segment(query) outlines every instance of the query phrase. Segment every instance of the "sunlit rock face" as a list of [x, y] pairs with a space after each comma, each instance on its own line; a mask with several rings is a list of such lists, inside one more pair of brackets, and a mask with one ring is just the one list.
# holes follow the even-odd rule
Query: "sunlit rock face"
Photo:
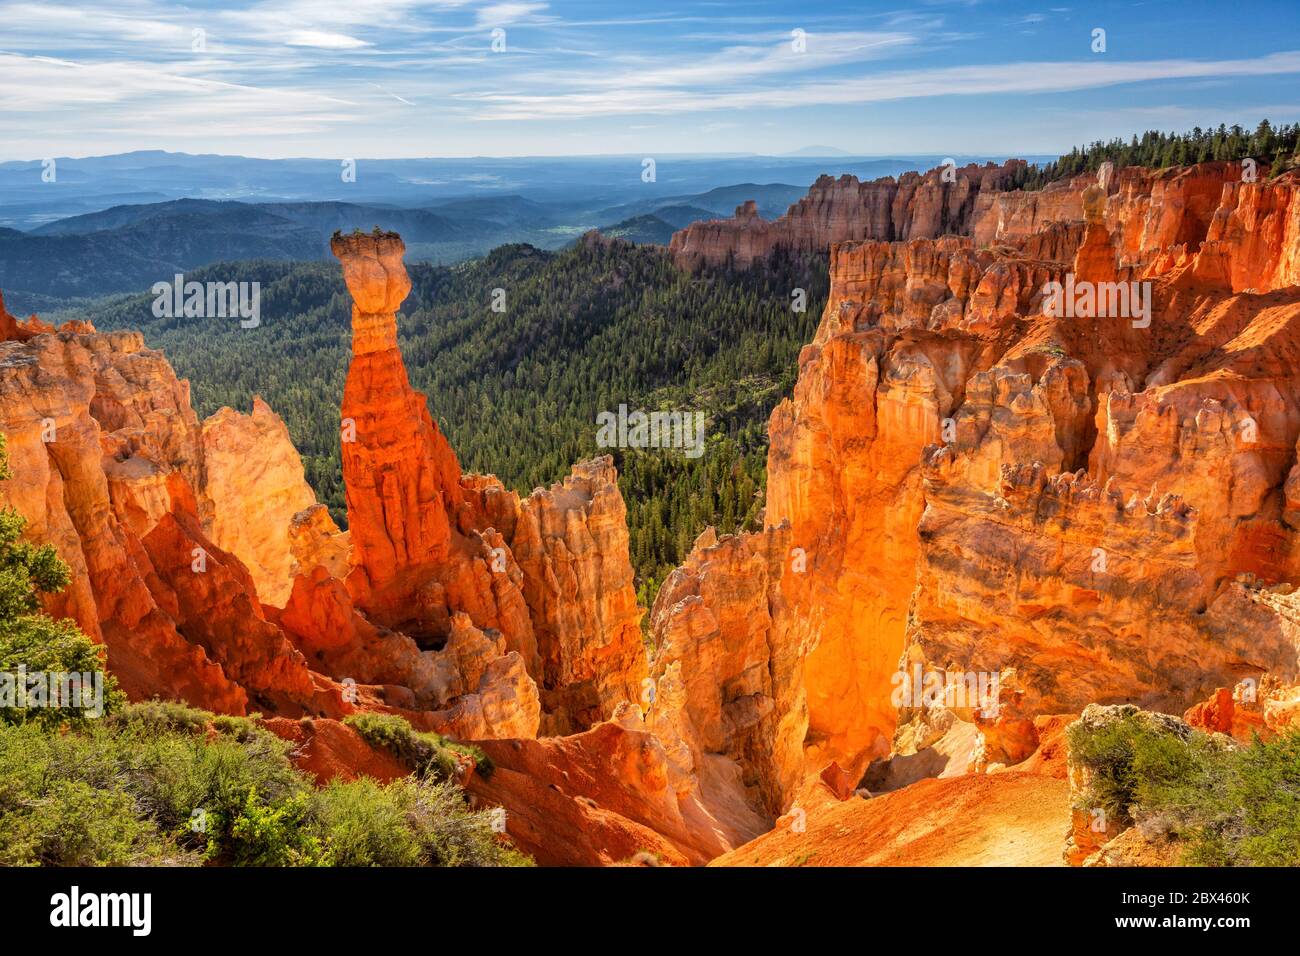
[[352, 358], [347, 375], [341, 412], [341, 447], [353, 565], [349, 585], [360, 607], [393, 624], [416, 601], [423, 571], [447, 560], [452, 548], [452, 522], [461, 503], [460, 468], [453, 451], [430, 417], [426, 398], [410, 386], [397, 341], [397, 311], [412, 287], [401, 258], [406, 248], [397, 235], [356, 235], [334, 239], [330, 247], [342, 264], [344, 278], [354, 302], [352, 313]]
[[[249, 709], [273, 710], [288, 715], [342, 713], [342, 699], [330, 681], [314, 676], [279, 628], [265, 618], [255, 581], [240, 558], [213, 540], [220, 526], [203, 521], [201, 503], [209, 483], [225, 501], [221, 464], [208, 471], [202, 427], [191, 408], [188, 383], [177, 379], [161, 353], [146, 348], [138, 332], [95, 333], [81, 322], [0, 344], [0, 431], [6, 435], [14, 475], [0, 487], [0, 495], [29, 520], [27, 533], [33, 540], [53, 543], [74, 572], [68, 589], [46, 602], [51, 614], [72, 617], [86, 633], [107, 646], [108, 665], [128, 695], [138, 699], [160, 696], [179, 698], [219, 712], [242, 713]], [[239, 500], [241, 518], [273, 538], [285, 502], [253, 496]], [[283, 460], [277, 447], [268, 468]]]
[[520, 502], [509, 544], [523, 574], [523, 594], [532, 618], [537, 645], [541, 692], [546, 704], [548, 733], [567, 733], [585, 729], [612, 716], [620, 702], [639, 700], [646, 672], [646, 654], [640, 630], [641, 609], [637, 605], [624, 501], [619, 491], [612, 459], [608, 456], [575, 465], [569, 477], [548, 489], [538, 489]]
[[[1194, 705], [1184, 713], [1183, 719], [1191, 725], [1207, 732], [1227, 734], [1243, 744], [1250, 744], [1256, 736], [1269, 740], [1300, 727], [1300, 685], [1289, 685], [1269, 676], [1258, 681], [1249, 678], [1231, 688], [1221, 687], [1205, 700]], [[1274, 598], [1285, 601], [1288, 596]]]
[[[352, 353], [341, 410], [341, 444], [349, 526], [343, 548], [326, 516], [304, 512], [295, 522], [299, 575], [286, 622], [332, 674], [383, 688], [377, 695], [387, 705], [433, 712], [424, 723], [461, 737], [532, 736], [538, 731], [539, 711], [536, 685], [528, 670], [536, 654], [531, 624], [519, 587], [522, 577], [497, 533], [477, 520], [462, 488], [462, 474], [454, 452], [431, 418], [425, 396], [411, 388], [397, 341], [397, 311], [412, 286], [402, 261], [405, 246], [396, 234], [351, 235], [331, 241], [353, 301]], [[345, 590], [337, 584], [340, 549], [349, 556]], [[320, 606], [335, 608], [322, 616]]]
[[[238, 556], [252, 574], [261, 602], [280, 607], [289, 597], [295, 561], [290, 540], [294, 515], [315, 504], [315, 496], [305, 479], [302, 463], [283, 422], [262, 399], [255, 397], [251, 414], [244, 415], [225, 407], [201, 424], [204, 468], [201, 506], [214, 543]], [[250, 506], [256, 509], [256, 514], [247, 513]]]
[[[742, 268], [772, 256], [779, 249], [794, 253], [828, 253], [835, 243], [872, 239], [892, 242], [947, 236], [969, 236], [977, 249], [1001, 245], [1017, 246], [1035, 257], [1070, 262], [1083, 235], [1061, 227], [1084, 221], [1084, 190], [1096, 186], [1107, 198], [1104, 224], [1115, 236], [1121, 265], [1142, 265], [1165, 250], [1219, 239], [1222, 230], [1245, 231], [1254, 236], [1246, 242], [1269, 252], [1250, 256], [1295, 277], [1294, 239], [1297, 222], [1289, 200], [1268, 181], [1268, 168], [1245, 169], [1241, 162], [1212, 162], [1160, 170], [1137, 167], [1116, 168], [1105, 162], [1100, 170], [1030, 190], [1015, 187], [1025, 163], [1014, 159], [1000, 166], [939, 167], [924, 174], [912, 173], [861, 183], [853, 176], [822, 177], [781, 218], [761, 220], [752, 201], [741, 205], [732, 219], [695, 222], [674, 234], [669, 248], [679, 267], [691, 269], [730, 262]], [[1239, 194], [1243, 207], [1231, 225], [1225, 219], [1239, 201], [1228, 192]], [[1242, 275], [1237, 290], [1260, 287]]]
[[[332, 245], [353, 298], [353, 354], [343, 400], [343, 463], [348, 502], [351, 570], [346, 582], [358, 609], [376, 623], [401, 630], [433, 650], [457, 633], [457, 614], [473, 627], [501, 636], [501, 654], [514, 654], [519, 664], [501, 668], [513, 686], [530, 679], [537, 688], [508, 695], [531, 713], [540, 698], [546, 732], [571, 733], [610, 718], [620, 702], [636, 699], [647, 670], [628, 549], [626, 511], [610, 458], [579, 464], [565, 481], [522, 500], [491, 477], [463, 475], [448, 442], [432, 422], [425, 397], [410, 387], [396, 338], [396, 311], [409, 290], [400, 238], [391, 234], [340, 237]], [[320, 520], [302, 516], [302, 566], [333, 534]], [[515, 721], [510, 737], [538, 733], [538, 715]], [[488, 713], [485, 724], [476, 716], [457, 717], [470, 728], [510, 723]]]
[[[787, 639], [808, 649], [803, 671], [809, 723], [805, 754], [813, 771], [833, 760], [851, 770], [888, 751], [900, 709], [891, 699], [891, 679], [904, 668], [1015, 676], [1017, 719], [1081, 710], [1089, 702], [1133, 701], [1177, 712], [1249, 674], [1295, 675], [1298, 642], [1289, 605], [1271, 590], [1294, 579], [1300, 384], [1292, 370], [1300, 341], [1300, 292], [1292, 279], [1296, 177], [1241, 184], [1241, 164], [1206, 164], [1177, 171], [1115, 170], [1054, 189], [1052, 214], [1076, 214], [1080, 223], [1053, 223], [1021, 237], [1011, 225], [1030, 200], [1005, 208], [997, 246], [959, 237], [905, 242], [844, 242], [831, 249], [831, 295], [817, 335], [802, 354], [796, 393], [771, 416], [767, 522], [790, 525], [792, 547], [807, 549], [807, 571], [784, 576], [791, 596]], [[1085, 289], [1125, 284], [1133, 300], [1063, 313], [1047, 305], [1049, 282]], [[1014, 727], [986, 718], [984, 726], [1014, 735]]]
[[782, 811], [802, 780], [801, 745], [807, 729], [807, 710], [803, 689], [801, 648], [779, 631], [785, 599], [780, 590], [783, 562], [787, 557], [789, 536], [784, 529], [718, 538], [711, 529], [698, 539], [685, 564], [672, 572], [660, 590], [650, 617], [655, 650], [645, 702], [646, 724], [667, 747], [673, 778], [683, 795], [698, 787], [710, 764], [732, 766], [743, 789], [733, 794], [774, 817]]

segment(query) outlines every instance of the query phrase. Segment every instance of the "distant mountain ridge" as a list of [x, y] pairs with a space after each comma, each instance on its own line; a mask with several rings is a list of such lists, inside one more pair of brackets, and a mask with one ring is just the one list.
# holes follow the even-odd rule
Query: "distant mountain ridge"
[[421, 208], [342, 202], [250, 202], [196, 198], [119, 205], [46, 223], [26, 232], [0, 226], [0, 284], [19, 311], [46, 311], [64, 300], [143, 290], [176, 274], [221, 261], [268, 260], [320, 260], [328, 255], [328, 237], [335, 231], [370, 230], [376, 226], [401, 232], [407, 239], [409, 259], [449, 264], [482, 255], [504, 244], [523, 242], [545, 249], [560, 249], [593, 227], [636, 243], [667, 244], [673, 232], [695, 221], [729, 216], [737, 202], [758, 196], [763, 210], [775, 216], [807, 191], [795, 185], [745, 183], [694, 193], [584, 213], [570, 204], [540, 202], [517, 195], [471, 197], [443, 201]]
[[[415, 257], [435, 261], [458, 261], [507, 242], [524, 240], [556, 246], [568, 239], [564, 234], [549, 236], [546, 231], [558, 226], [558, 218], [519, 196], [448, 205], [445, 213], [436, 209], [410, 209], [337, 202], [307, 203], [247, 203], [228, 200], [182, 199], [160, 203], [123, 205], [46, 224], [29, 233], [0, 228], [0, 282], [20, 309], [47, 307], [44, 297], [69, 298], [140, 291], [179, 272], [218, 262], [249, 259], [320, 260], [328, 254], [328, 237], [336, 230], [398, 229], [409, 237]], [[493, 218], [474, 218], [473, 211]]]
[[187, 216], [222, 218], [244, 215], [249, 209], [317, 234], [324, 231], [326, 235], [336, 229], [368, 228], [376, 224], [362, 225], [366, 218], [382, 217], [391, 221], [387, 228], [399, 228], [412, 233], [416, 241], [431, 241], [448, 236], [454, 230], [487, 233], [497, 223], [465, 217], [453, 219], [429, 210], [413, 210], [338, 202], [302, 203], [248, 203], [226, 200], [182, 199], [160, 203], [116, 206], [106, 210], [55, 221], [31, 231], [30, 235], [47, 236], [83, 235]]
[[42, 183], [40, 162], [0, 162], [0, 282], [19, 311], [50, 311], [76, 299], [143, 290], [180, 272], [221, 261], [322, 259], [330, 233], [382, 227], [405, 236], [408, 260], [450, 264], [480, 256], [502, 245], [521, 242], [543, 249], [561, 249], [592, 228], [638, 243], [667, 244], [673, 232], [700, 221], [730, 218], [738, 206], [752, 200], [759, 217], [774, 220], [807, 194], [808, 184], [829, 173], [874, 178], [924, 167], [918, 159], [805, 159], [785, 157], [662, 157], [649, 167], [640, 156], [452, 160], [357, 160], [355, 182], [345, 182], [341, 163], [331, 160], [270, 160], [148, 152], [54, 162], [55, 181]]
[[[0, 162], [0, 225], [32, 230], [51, 221], [122, 205], [188, 198], [253, 202], [343, 202], [424, 208], [459, 200], [516, 196], [537, 203], [559, 203], [575, 214], [590, 214], [604, 208], [647, 200], [663, 204], [672, 198], [703, 193], [720, 186], [746, 182], [812, 183], [822, 172], [871, 178], [934, 166], [944, 157], [923, 155], [888, 157], [832, 157], [801, 156], [616, 155], [567, 157], [503, 157], [394, 159], [353, 158], [262, 159], [238, 156], [200, 155], [149, 150], [108, 156]], [[645, 177], [645, 159], [654, 159], [654, 176]], [[1004, 157], [957, 157], [962, 161]]]

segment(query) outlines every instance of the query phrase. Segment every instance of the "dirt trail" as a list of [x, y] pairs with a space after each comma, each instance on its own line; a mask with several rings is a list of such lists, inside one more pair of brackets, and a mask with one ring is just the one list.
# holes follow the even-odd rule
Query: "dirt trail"
[[855, 797], [840, 803], [822, 786], [809, 788], [796, 806], [804, 811], [805, 833], [793, 832], [793, 814], [783, 818], [775, 829], [709, 863], [716, 866], [1061, 866], [1065, 836], [1069, 825], [1068, 784], [1058, 777], [1014, 771], [1000, 773], [924, 780], [903, 789], [867, 800]]

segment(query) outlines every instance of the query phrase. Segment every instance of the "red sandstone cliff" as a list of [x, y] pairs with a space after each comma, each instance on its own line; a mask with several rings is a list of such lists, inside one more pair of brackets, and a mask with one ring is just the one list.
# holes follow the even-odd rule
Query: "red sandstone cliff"
[[[207, 499], [202, 429], [190, 406], [188, 384], [178, 380], [160, 353], [145, 348], [138, 332], [95, 334], [78, 327], [0, 342], [0, 430], [7, 436], [15, 475], [3, 488], [4, 499], [28, 518], [31, 537], [53, 542], [74, 573], [69, 589], [49, 601], [52, 613], [73, 617], [86, 632], [107, 645], [109, 666], [132, 697], [175, 696], [216, 711], [241, 713], [252, 707], [289, 714], [341, 712], [341, 699], [329, 681], [315, 678], [280, 630], [265, 619], [254, 581], [241, 561], [213, 540], [213, 528], [202, 524], [198, 502]], [[243, 516], [256, 525], [275, 504], [255, 497], [243, 500]]]
[[134, 333], [99, 334], [77, 322], [60, 329], [0, 316], [0, 428], [7, 436], [16, 476], [3, 487], [4, 497], [28, 518], [31, 537], [54, 542], [73, 570], [72, 585], [50, 603], [108, 646], [109, 665], [131, 697], [177, 697], [217, 711], [338, 716], [360, 706], [403, 712], [415, 724], [467, 738], [535, 736], [544, 718], [553, 733], [585, 730], [640, 694], [646, 666], [628, 552], [625, 510], [610, 459], [577, 465], [570, 480], [522, 501], [493, 479], [462, 475], [449, 445], [433, 423], [424, 397], [410, 388], [397, 344], [395, 311], [409, 288], [399, 237], [354, 236], [334, 244], [355, 302], [353, 358], [343, 401], [344, 473], [351, 522], [343, 535], [313, 498], [283, 422], [259, 399], [248, 416], [226, 408], [201, 424], [191, 408], [188, 385]]
[[[814, 340], [802, 353], [796, 393], [771, 416], [766, 535], [789, 536], [779, 589], [786, 599], [769, 632], [802, 659], [797, 673], [808, 710], [804, 748], [783, 771], [813, 782], [791, 795], [775, 830], [718, 863], [846, 862], [844, 835], [852, 832], [857, 861], [931, 861], [921, 823], [929, 806], [971, 786], [905, 787], [893, 803], [857, 800], [850, 792], [873, 759], [872, 780], [947, 777], [1043, 764], [1046, 724], [1095, 702], [1137, 702], [1240, 737], [1292, 725], [1300, 643], [1295, 596], [1300, 385], [1290, 371], [1300, 342], [1300, 290], [1296, 284], [1296, 175], [1243, 184], [1240, 164], [1221, 163], [1161, 171], [1111, 169], [1036, 193], [981, 193], [970, 235], [902, 242], [850, 241], [831, 246], [831, 296]], [[1001, 833], [1044, 808], [1042, 832], [1030, 838], [1050, 863], [1068, 807], [1061, 788], [996, 775], [980, 790], [978, 818]], [[1058, 315], [1044, 308], [1044, 286], [1069, 279], [1092, 282], [1149, 281], [1150, 315]], [[992, 676], [997, 682], [988, 701], [898, 702], [895, 677], [917, 666], [927, 673]], [[656, 628], [684, 632], [694, 610], [656, 611]], [[749, 606], [735, 593], [711, 612], [724, 615]]]
[[371, 621], [408, 634], [423, 646], [438, 648], [456, 633], [456, 615], [464, 615], [465, 625], [500, 638], [502, 650], [519, 660], [509, 671], [515, 684], [534, 682], [537, 688], [523, 693], [530, 700], [539, 694], [547, 732], [568, 733], [610, 718], [618, 704], [637, 696], [646, 669], [627, 543], [625, 509], [610, 458], [580, 464], [566, 482], [521, 501], [492, 477], [462, 475], [453, 451], [430, 418], [425, 397], [410, 387], [397, 342], [396, 310], [411, 287], [401, 260], [404, 247], [397, 235], [337, 237], [332, 245], [353, 298], [353, 355], [343, 399], [343, 465], [348, 497], [351, 555], [347, 589], [357, 608]]
[[[1295, 254], [1286, 252], [1296, 237], [1293, 205], [1266, 180], [1266, 167], [1257, 182], [1243, 184], [1241, 163], [1217, 162], [1160, 170], [1130, 167], [1116, 171], [1108, 162], [1098, 172], [1052, 183], [1037, 191], [1011, 188], [1023, 161], [1013, 160], [1001, 166], [940, 167], [924, 174], [908, 173], [864, 183], [851, 176], [822, 177], [782, 217], [769, 222], [759, 218], [753, 202], [742, 204], [733, 219], [695, 222], [674, 234], [669, 248], [679, 266], [690, 269], [731, 262], [742, 268], [772, 255], [779, 248], [789, 252], [828, 254], [835, 243], [861, 240], [902, 241], [951, 235], [972, 237], [976, 250], [1001, 244], [1016, 246], [1032, 257], [1067, 262], [1072, 260], [1083, 233], [1070, 225], [1083, 222], [1083, 189], [1098, 183], [1108, 197], [1105, 217], [1108, 230], [1115, 235], [1121, 263], [1139, 264], [1174, 247], [1216, 240], [1228, 232], [1243, 236], [1247, 257], [1261, 267], [1295, 277]], [[1257, 285], [1243, 276], [1237, 290]]]

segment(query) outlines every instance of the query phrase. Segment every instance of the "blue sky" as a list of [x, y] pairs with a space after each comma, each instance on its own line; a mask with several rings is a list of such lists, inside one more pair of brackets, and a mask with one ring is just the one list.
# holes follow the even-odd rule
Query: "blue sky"
[[[151, 148], [258, 156], [383, 157], [751, 152], [778, 154], [817, 144], [863, 154], [1021, 154], [1058, 152], [1074, 143], [1143, 129], [1300, 120], [1300, 4], [1293, 0], [1047, 3], [988, 0], [865, 2], [750, 0], [739, 2], [504, 0], [259, 0], [243, 4], [177, 3], [160, 0], [42, 3], [0, 1], [0, 159], [82, 156]], [[1096, 28], [1105, 30], [1106, 52], [1091, 50]], [[503, 30], [504, 52], [492, 51], [493, 30]]]

